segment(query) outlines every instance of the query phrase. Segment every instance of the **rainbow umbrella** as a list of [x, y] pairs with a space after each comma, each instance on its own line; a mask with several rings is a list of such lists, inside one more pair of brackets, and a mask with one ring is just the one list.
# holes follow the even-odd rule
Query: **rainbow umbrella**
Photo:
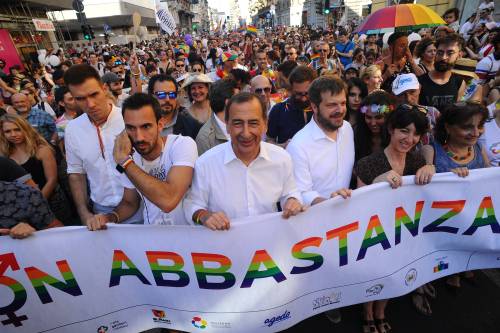
[[424, 28], [432, 27], [446, 24], [444, 20], [434, 11], [425, 5], [417, 4], [400, 4], [380, 9], [369, 15], [355, 31], [356, 33], [375, 34], [398, 31], [409, 31]]

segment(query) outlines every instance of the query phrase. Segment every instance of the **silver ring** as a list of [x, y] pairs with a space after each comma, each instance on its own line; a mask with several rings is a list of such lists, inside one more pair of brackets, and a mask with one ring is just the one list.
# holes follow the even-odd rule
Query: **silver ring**
[[397, 180], [396, 176], [395, 178], [394, 176], [392, 179], [393, 182], [396, 182]]

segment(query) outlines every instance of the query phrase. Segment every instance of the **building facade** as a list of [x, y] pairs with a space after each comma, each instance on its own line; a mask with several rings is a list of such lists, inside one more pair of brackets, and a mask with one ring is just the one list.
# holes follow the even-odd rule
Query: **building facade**
[[193, 30], [200, 31], [209, 31], [210, 27], [210, 22], [208, 9], [209, 9], [207, 0], [193, 0], [191, 9], [194, 15], [192, 20], [193, 24]]

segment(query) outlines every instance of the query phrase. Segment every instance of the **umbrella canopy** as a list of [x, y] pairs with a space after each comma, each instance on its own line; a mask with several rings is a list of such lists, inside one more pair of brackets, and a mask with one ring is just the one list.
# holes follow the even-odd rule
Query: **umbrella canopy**
[[355, 31], [359, 33], [374, 34], [397, 31], [407, 31], [417, 29], [437, 26], [446, 24], [445, 22], [438, 14], [428, 7], [420, 4], [401, 4], [383, 8], [369, 15], [364, 21]]

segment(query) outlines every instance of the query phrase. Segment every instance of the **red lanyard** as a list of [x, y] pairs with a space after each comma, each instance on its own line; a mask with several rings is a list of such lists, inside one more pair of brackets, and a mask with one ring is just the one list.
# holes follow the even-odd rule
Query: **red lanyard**
[[104, 144], [101, 136], [101, 132], [99, 126], [98, 126], [94, 124], [94, 125], [96, 128], [99, 144], [102, 158], [105, 159], [104, 150]]

